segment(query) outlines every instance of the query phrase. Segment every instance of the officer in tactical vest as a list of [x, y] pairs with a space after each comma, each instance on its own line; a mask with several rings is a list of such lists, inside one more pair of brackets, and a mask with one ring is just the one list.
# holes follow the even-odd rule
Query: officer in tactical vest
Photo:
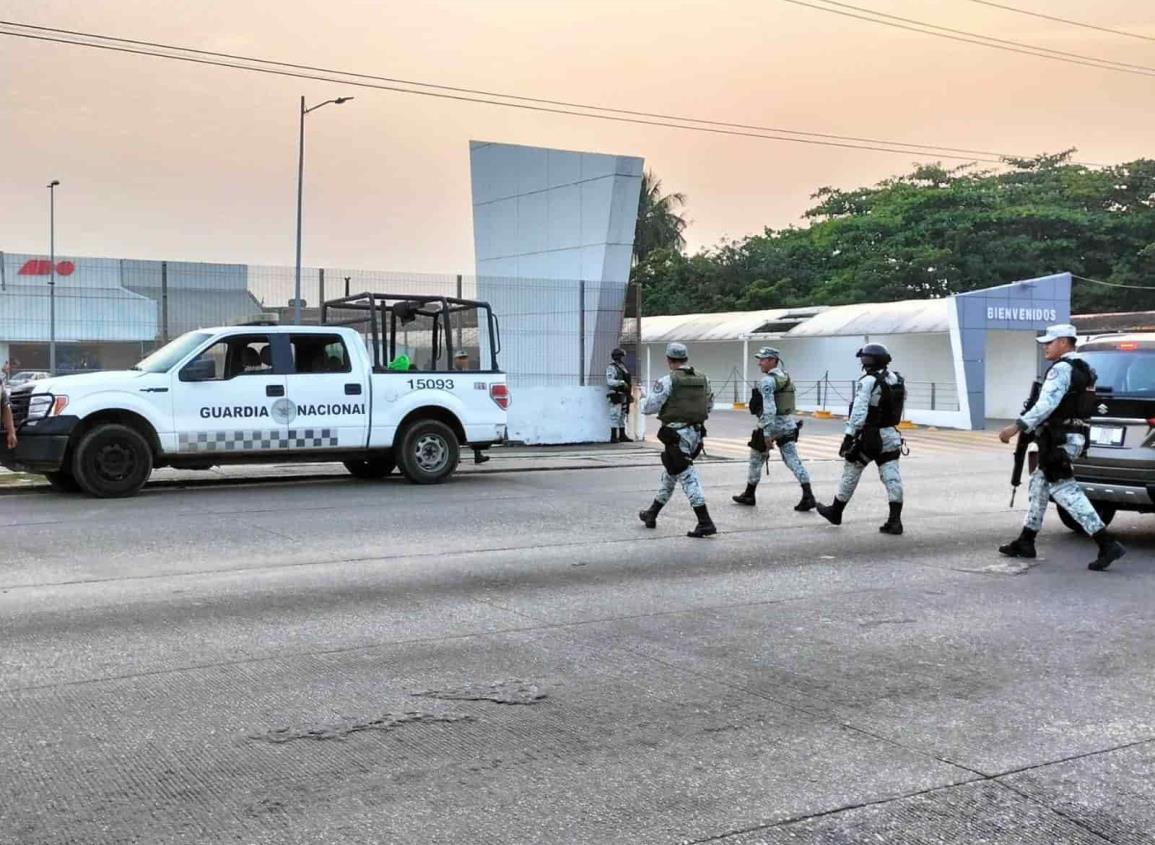
[[1098, 546], [1098, 557], [1088, 565], [1090, 570], [1103, 571], [1126, 553], [1125, 547], [1109, 536], [1104, 523], [1073, 476], [1071, 460], [1083, 454], [1096, 401], [1094, 390], [1097, 374], [1075, 351], [1077, 332], [1072, 324], [1050, 326], [1044, 335], [1036, 339], [1044, 346], [1044, 358], [1051, 363], [1042, 382], [1038, 400], [1011, 425], [999, 432], [1000, 441], [1007, 443], [1020, 432], [1034, 432], [1038, 446], [1039, 465], [1030, 478], [1028, 510], [1020, 536], [998, 549], [1002, 554], [1013, 557], [1036, 558], [1035, 538], [1042, 525], [1048, 502], [1051, 498], [1073, 517]]
[[818, 505], [818, 512], [831, 523], [837, 525], [841, 523], [843, 511], [853, 495], [864, 470], [871, 461], [875, 462], [888, 495], [889, 517], [879, 529], [882, 533], [902, 535], [901, 514], [903, 503], [903, 487], [898, 464], [904, 442], [896, 427], [901, 420], [906, 391], [902, 375], [887, 369], [892, 359], [889, 351], [881, 344], [869, 343], [856, 352], [865, 372], [856, 385], [855, 395], [849, 412], [844, 439], [839, 451], [845, 462], [836, 496], [830, 505]]
[[663, 468], [657, 495], [649, 508], [639, 512], [639, 517], [648, 528], [656, 528], [656, 517], [664, 505], [668, 502], [676, 484], [680, 483], [698, 518], [698, 523], [688, 536], [703, 537], [716, 534], [717, 530], [709, 515], [698, 472], [692, 462], [701, 451], [705, 432], [704, 424], [713, 406], [713, 394], [708, 379], [688, 365], [688, 351], [684, 344], [674, 342], [667, 345], [666, 356], [670, 373], [656, 382], [652, 391], [643, 401], [642, 412], [647, 415], [657, 414], [662, 424], [656, 437], [665, 447], [661, 457]]
[[795, 388], [789, 375], [782, 369], [779, 350], [768, 346], [761, 349], [754, 355], [763, 374], [761, 382], [754, 389], [747, 407], [759, 421], [749, 444], [750, 452], [746, 491], [731, 498], [737, 503], [752, 506], [756, 503], [755, 493], [763, 467], [767, 464], [770, 449], [777, 445], [783, 461], [802, 487], [802, 498], [794, 509], [800, 512], [809, 511], [818, 505], [812, 494], [810, 478], [798, 455], [796, 444], [802, 423], [795, 419]]
[[607, 394], [610, 405], [611, 443], [632, 442], [626, 435], [625, 425], [631, 400], [631, 375], [624, 362], [625, 354], [621, 348], [615, 348], [611, 353], [612, 362], [606, 369], [605, 378], [609, 393]]

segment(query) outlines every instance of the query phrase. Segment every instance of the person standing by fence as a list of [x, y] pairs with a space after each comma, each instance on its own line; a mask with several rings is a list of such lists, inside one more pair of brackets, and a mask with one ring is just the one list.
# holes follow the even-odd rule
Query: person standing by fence
[[625, 426], [632, 397], [631, 391], [632, 381], [631, 375], [624, 362], [626, 353], [618, 347], [611, 351], [612, 360], [605, 373], [606, 384], [609, 389], [608, 398], [610, 405], [611, 443], [632, 442], [626, 433]]

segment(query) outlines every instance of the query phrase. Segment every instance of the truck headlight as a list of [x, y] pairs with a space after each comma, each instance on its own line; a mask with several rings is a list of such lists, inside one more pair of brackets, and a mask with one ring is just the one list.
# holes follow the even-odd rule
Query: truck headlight
[[44, 394], [34, 394], [29, 401], [27, 420], [37, 420], [60, 415], [67, 406], [69, 401], [66, 395]]

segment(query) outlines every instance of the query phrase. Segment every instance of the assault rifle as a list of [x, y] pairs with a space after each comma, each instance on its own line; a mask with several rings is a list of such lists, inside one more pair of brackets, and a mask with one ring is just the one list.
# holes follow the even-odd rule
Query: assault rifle
[[[1011, 478], [1012, 494], [1010, 505], [1013, 508], [1018, 486], [1021, 485], [1024, 466], [1026, 460], [1028, 447], [1035, 439], [1035, 435], [1021, 430], [1017, 437]], [[1038, 401], [1042, 385], [1041, 380], [1034, 380], [1029, 395], [1023, 406], [1023, 413], [1029, 411]]]

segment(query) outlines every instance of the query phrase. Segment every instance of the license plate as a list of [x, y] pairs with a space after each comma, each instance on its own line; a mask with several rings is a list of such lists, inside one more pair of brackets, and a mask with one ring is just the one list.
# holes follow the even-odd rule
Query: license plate
[[1101, 446], [1117, 447], [1122, 446], [1124, 435], [1124, 429], [1120, 426], [1105, 426], [1093, 425], [1090, 429], [1090, 440], [1092, 445]]

